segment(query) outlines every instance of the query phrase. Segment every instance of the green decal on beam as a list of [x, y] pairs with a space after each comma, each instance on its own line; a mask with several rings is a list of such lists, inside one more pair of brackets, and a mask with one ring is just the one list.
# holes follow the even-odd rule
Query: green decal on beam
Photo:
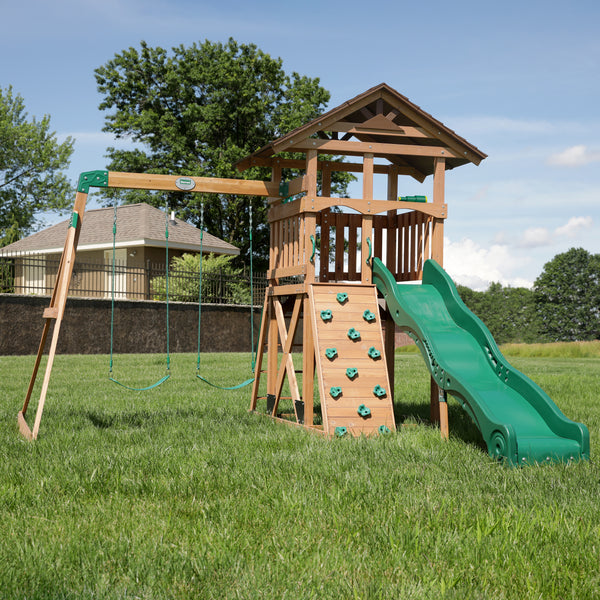
[[89, 187], [108, 187], [108, 170], [97, 170], [95, 171], [90, 171], [81, 173], [77, 189], [78, 192], [89, 193]]
[[69, 226], [70, 227], [77, 228], [79, 217], [79, 216], [77, 212], [73, 212], [71, 216], [71, 220]]

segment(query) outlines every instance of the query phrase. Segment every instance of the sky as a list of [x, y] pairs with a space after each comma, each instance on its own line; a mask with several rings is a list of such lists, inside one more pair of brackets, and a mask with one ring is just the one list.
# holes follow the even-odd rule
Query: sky
[[[285, 71], [319, 78], [321, 85], [331, 92], [330, 109], [381, 82], [387, 83], [489, 156], [479, 166], [467, 165], [446, 173], [446, 196], [450, 214], [446, 220], [444, 266], [457, 283], [484, 290], [491, 281], [513, 286], [531, 286], [553, 256], [575, 246], [600, 253], [600, 1], [572, 0], [568, 4], [534, 0], [506, 0], [498, 2], [430, 0], [426, 2], [334, 0], [292, 2], [265, 0], [223, 0], [219, 2], [200, 0], [1, 0], [0, 41], [0, 88], [10, 86], [23, 97], [30, 117], [48, 114], [59, 141], [71, 136], [76, 140], [68, 174], [75, 185], [80, 172], [106, 168], [106, 148], [125, 143], [102, 131], [105, 115], [97, 108], [103, 97], [97, 92], [94, 70], [128, 47], [139, 47], [140, 41], [167, 49], [206, 40], [253, 43], [266, 53], [282, 59]], [[399, 194], [431, 194], [431, 176], [422, 185], [409, 178], [400, 180]], [[385, 199], [384, 184], [376, 182], [375, 197]], [[57, 216], [46, 215], [46, 224]]]

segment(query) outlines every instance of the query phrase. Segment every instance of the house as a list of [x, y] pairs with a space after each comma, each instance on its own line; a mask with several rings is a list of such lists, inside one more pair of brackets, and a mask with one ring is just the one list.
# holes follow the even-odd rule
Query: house
[[[115, 290], [118, 298], [151, 298], [151, 278], [164, 274], [166, 253], [166, 233], [167, 219], [164, 211], [143, 203], [119, 206], [116, 212], [115, 260]], [[105, 297], [111, 293], [111, 282], [113, 278], [113, 228], [115, 216], [113, 207], [86, 211], [82, 223], [73, 275], [69, 295]], [[0, 257], [14, 258], [14, 290], [18, 293], [48, 294], [53, 288], [70, 220], [66, 220], [0, 249]], [[170, 216], [168, 222], [168, 246], [170, 259], [183, 253], [200, 253], [200, 229], [180, 219]], [[238, 248], [206, 232], [203, 236], [202, 249], [203, 254], [239, 255]]]

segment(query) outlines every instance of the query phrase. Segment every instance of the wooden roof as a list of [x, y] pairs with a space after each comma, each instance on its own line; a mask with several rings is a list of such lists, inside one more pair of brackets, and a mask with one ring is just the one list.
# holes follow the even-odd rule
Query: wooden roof
[[[117, 210], [117, 224], [116, 247], [133, 246], [165, 247], [165, 213], [161, 210], [144, 203], [119, 206]], [[114, 208], [103, 208], [86, 211], [83, 220], [78, 246], [80, 251], [112, 247]], [[33, 253], [44, 254], [62, 251], [66, 237], [69, 220], [66, 220], [0, 249], [0, 253]], [[169, 222], [169, 248], [199, 252], [200, 248], [200, 232], [198, 228], [178, 218]], [[238, 255], [240, 249], [204, 231], [203, 242], [203, 253], [212, 252], [218, 254]]]
[[238, 163], [237, 168], [242, 171], [254, 165], [272, 165], [272, 157], [282, 152], [304, 152], [314, 147], [320, 153], [339, 156], [363, 156], [366, 152], [387, 159], [390, 165], [395, 165], [401, 173], [410, 175], [421, 181], [433, 172], [434, 157], [446, 158], [446, 170], [469, 163], [479, 164], [487, 155], [385, 83], [381, 83], [261, 148]]

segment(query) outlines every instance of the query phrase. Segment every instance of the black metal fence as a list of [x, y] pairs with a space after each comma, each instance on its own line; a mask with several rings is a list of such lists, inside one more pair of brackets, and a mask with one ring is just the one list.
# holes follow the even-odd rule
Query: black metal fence
[[[75, 262], [69, 290], [71, 296], [98, 298], [111, 298], [114, 291], [115, 299], [165, 300], [167, 293], [167, 273], [164, 265], [147, 261], [144, 266], [128, 266], [118, 261], [114, 264], [102, 262]], [[52, 294], [61, 260], [31, 254], [15, 255], [3, 254], [0, 250], [0, 293], [47, 295]], [[251, 300], [250, 274], [246, 271], [234, 275], [221, 271], [203, 273], [201, 287], [202, 303], [231, 304], [249, 304]], [[200, 283], [198, 271], [171, 268], [168, 273], [168, 294], [170, 301], [199, 302]], [[254, 305], [262, 305], [267, 284], [266, 273], [253, 274], [252, 288]]]

